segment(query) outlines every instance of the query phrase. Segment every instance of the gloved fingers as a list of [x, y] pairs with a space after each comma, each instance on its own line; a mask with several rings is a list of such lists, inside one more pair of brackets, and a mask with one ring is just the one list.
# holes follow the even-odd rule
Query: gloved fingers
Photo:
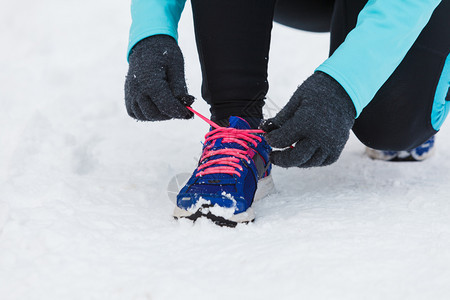
[[138, 105], [138, 101], [141, 101], [141, 99], [146, 97], [139, 91], [138, 82], [128, 75], [125, 82], [125, 102], [128, 115], [133, 118], [144, 121], [147, 120]]
[[174, 96], [185, 106], [190, 106], [194, 103], [195, 97], [188, 94], [187, 85], [186, 86], [184, 67], [184, 61], [180, 53], [180, 58], [176, 61], [169, 65], [167, 72], [167, 76], [169, 83], [170, 88]]
[[301, 123], [303, 119], [299, 110], [298, 113], [288, 120], [280, 127], [271, 131], [265, 135], [267, 141], [272, 147], [277, 148], [285, 148], [293, 144], [302, 139], [304, 135], [301, 129], [302, 124]]
[[142, 117], [143, 115], [143, 120], [152, 121], [160, 121], [172, 119], [170, 117], [163, 114], [159, 111], [155, 104], [151, 102], [151, 101], [147, 96], [143, 95], [142, 95], [140, 99], [135, 103], [137, 104], [135, 109]]
[[127, 102], [126, 106], [127, 112], [129, 116], [135, 119], [139, 119], [138, 118], [134, 113], [131, 108], [131, 104], [130, 106]]
[[172, 62], [168, 66], [167, 72], [167, 76], [170, 88], [173, 94], [177, 98], [188, 94], [187, 86], [185, 80], [184, 61], [181, 55], [175, 57]]
[[139, 83], [133, 78], [127, 77], [125, 87], [125, 92], [126, 106], [128, 114], [132, 117], [139, 120], [146, 121], [155, 121], [171, 119], [166, 116], [162, 115], [157, 108], [146, 95], [142, 94], [139, 87]]
[[185, 106], [190, 106], [194, 103], [195, 99], [195, 97], [191, 95], [183, 95], [185, 96], [177, 97], [177, 99]]
[[334, 163], [339, 159], [341, 152], [334, 152], [326, 158], [324, 162], [323, 162], [321, 166], [326, 166], [330, 165]]
[[131, 110], [133, 114], [134, 118], [137, 118], [135, 119], [143, 121], [147, 120], [145, 116], [142, 112], [137, 102], [133, 102], [131, 105]]
[[175, 98], [170, 89], [169, 83], [165, 80], [153, 80], [149, 88], [149, 95], [151, 99], [158, 109], [162, 114], [171, 117], [169, 118], [189, 119], [193, 117], [193, 113], [188, 110], [179, 100]]
[[294, 147], [279, 151], [273, 151], [270, 156], [271, 162], [276, 165], [287, 168], [289, 167], [300, 166], [310, 160], [316, 151], [316, 147], [307, 139], [299, 141]]
[[135, 84], [133, 83], [133, 79], [130, 74], [130, 71], [128, 71], [128, 75], [126, 77], [124, 89], [125, 99], [125, 103], [127, 111], [127, 112], [130, 117], [137, 118], [133, 111], [132, 110], [132, 105], [133, 101], [132, 98], [135, 92]]
[[274, 123], [273, 117], [269, 119], [265, 120], [264, 119], [261, 125], [258, 127], [261, 129], [265, 132], [268, 133], [276, 129], [280, 128], [280, 126]]
[[304, 163], [300, 165], [298, 165], [298, 167], [303, 168], [307, 168], [314, 167], [323, 166], [324, 161], [327, 159], [327, 153], [326, 153], [320, 148], [318, 148], [314, 153], [309, 160]]

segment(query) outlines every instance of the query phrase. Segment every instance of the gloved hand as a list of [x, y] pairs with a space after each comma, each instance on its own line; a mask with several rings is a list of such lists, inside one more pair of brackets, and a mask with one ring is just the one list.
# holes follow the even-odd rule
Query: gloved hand
[[284, 167], [291, 167], [295, 166], [303, 168], [328, 165], [337, 161], [349, 137], [349, 133], [354, 123], [356, 112], [352, 101], [341, 85], [326, 73], [316, 72], [305, 81], [295, 92], [286, 106], [273, 118], [266, 120], [260, 128], [267, 132], [266, 137], [269, 144], [276, 148], [285, 148], [296, 143], [294, 147], [285, 149], [281, 151], [273, 151], [271, 155], [271, 161], [276, 165]]
[[129, 56], [129, 68], [125, 83], [125, 100], [127, 111], [130, 116], [139, 120], [154, 121], [166, 120], [174, 118], [185, 119], [193, 118], [193, 115], [185, 106], [190, 106], [194, 101], [194, 97], [188, 94], [185, 80], [184, 67], [184, 60], [180, 49], [176, 42], [171, 36], [165, 35], [156, 35], [144, 39], [139, 42], [133, 47]]

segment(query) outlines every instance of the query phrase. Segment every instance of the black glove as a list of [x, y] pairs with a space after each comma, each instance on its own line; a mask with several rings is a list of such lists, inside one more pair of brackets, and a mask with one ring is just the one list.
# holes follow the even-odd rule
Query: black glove
[[266, 120], [260, 128], [267, 132], [266, 137], [269, 144], [276, 148], [284, 148], [296, 143], [294, 147], [279, 151], [272, 151], [271, 160], [274, 164], [284, 167], [291, 167], [295, 166], [304, 168], [329, 165], [337, 161], [349, 137], [349, 133], [354, 123], [356, 112], [352, 101], [341, 85], [326, 73], [316, 72], [305, 81], [295, 92], [286, 106], [273, 118]]
[[129, 68], [125, 84], [125, 100], [127, 111], [130, 116], [139, 120], [154, 121], [166, 120], [174, 118], [185, 119], [193, 118], [193, 115], [184, 105], [190, 106], [194, 101], [194, 97], [188, 94], [185, 80], [184, 67], [184, 60], [180, 49], [175, 40], [171, 37], [167, 35], [156, 35], [144, 39], [139, 42], [133, 47], [129, 56]]

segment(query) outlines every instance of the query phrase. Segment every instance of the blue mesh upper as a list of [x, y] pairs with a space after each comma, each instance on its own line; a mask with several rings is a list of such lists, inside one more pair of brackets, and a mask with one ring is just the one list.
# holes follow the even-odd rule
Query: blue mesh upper
[[[193, 175], [178, 195], [177, 200], [177, 205], [184, 209], [188, 209], [196, 203], [201, 198], [210, 201], [212, 205], [217, 204], [223, 207], [230, 207], [235, 204], [235, 213], [239, 213], [248, 209], [252, 204], [257, 185], [258, 173], [254, 161], [250, 158], [248, 163], [241, 160], [241, 165], [245, 171], [240, 171], [241, 176], [225, 174], [209, 174], [197, 177], [198, 170], [194, 171]], [[258, 143], [257, 147], [250, 146], [260, 154], [267, 166], [271, 149], [266, 142], [264, 138], [260, 135], [262, 142]], [[250, 129], [250, 125], [244, 120], [238, 117], [230, 117], [229, 121], [230, 127], [241, 129]], [[235, 143], [221, 143], [221, 139], [217, 139], [213, 148], [214, 150], [226, 148], [236, 148], [243, 149], [243, 147]], [[229, 155], [216, 155], [208, 159], [214, 159]], [[236, 201], [230, 201], [230, 197]], [[227, 195], [223, 195], [224, 191]]]

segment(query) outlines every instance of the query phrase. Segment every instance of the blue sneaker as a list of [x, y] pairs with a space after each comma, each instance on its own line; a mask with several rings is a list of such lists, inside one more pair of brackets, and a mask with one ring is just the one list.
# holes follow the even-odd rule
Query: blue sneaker
[[435, 138], [433, 135], [431, 138], [421, 145], [411, 150], [407, 151], [389, 151], [377, 150], [369, 148], [366, 148], [366, 153], [370, 158], [379, 160], [390, 161], [422, 161], [428, 158], [434, 154], [435, 150], [434, 146], [435, 142]]
[[201, 158], [198, 166], [186, 184], [177, 195], [177, 205], [173, 214], [175, 218], [187, 218], [195, 221], [200, 217], [206, 217], [219, 225], [233, 227], [240, 223], [247, 223], [254, 220], [255, 216], [252, 205], [255, 201], [268, 195], [274, 188], [271, 174], [271, 165], [269, 158], [271, 148], [264, 139], [262, 130], [251, 129], [249, 124], [243, 118], [231, 116], [229, 120], [229, 126], [213, 129], [205, 135], [205, 141]]

